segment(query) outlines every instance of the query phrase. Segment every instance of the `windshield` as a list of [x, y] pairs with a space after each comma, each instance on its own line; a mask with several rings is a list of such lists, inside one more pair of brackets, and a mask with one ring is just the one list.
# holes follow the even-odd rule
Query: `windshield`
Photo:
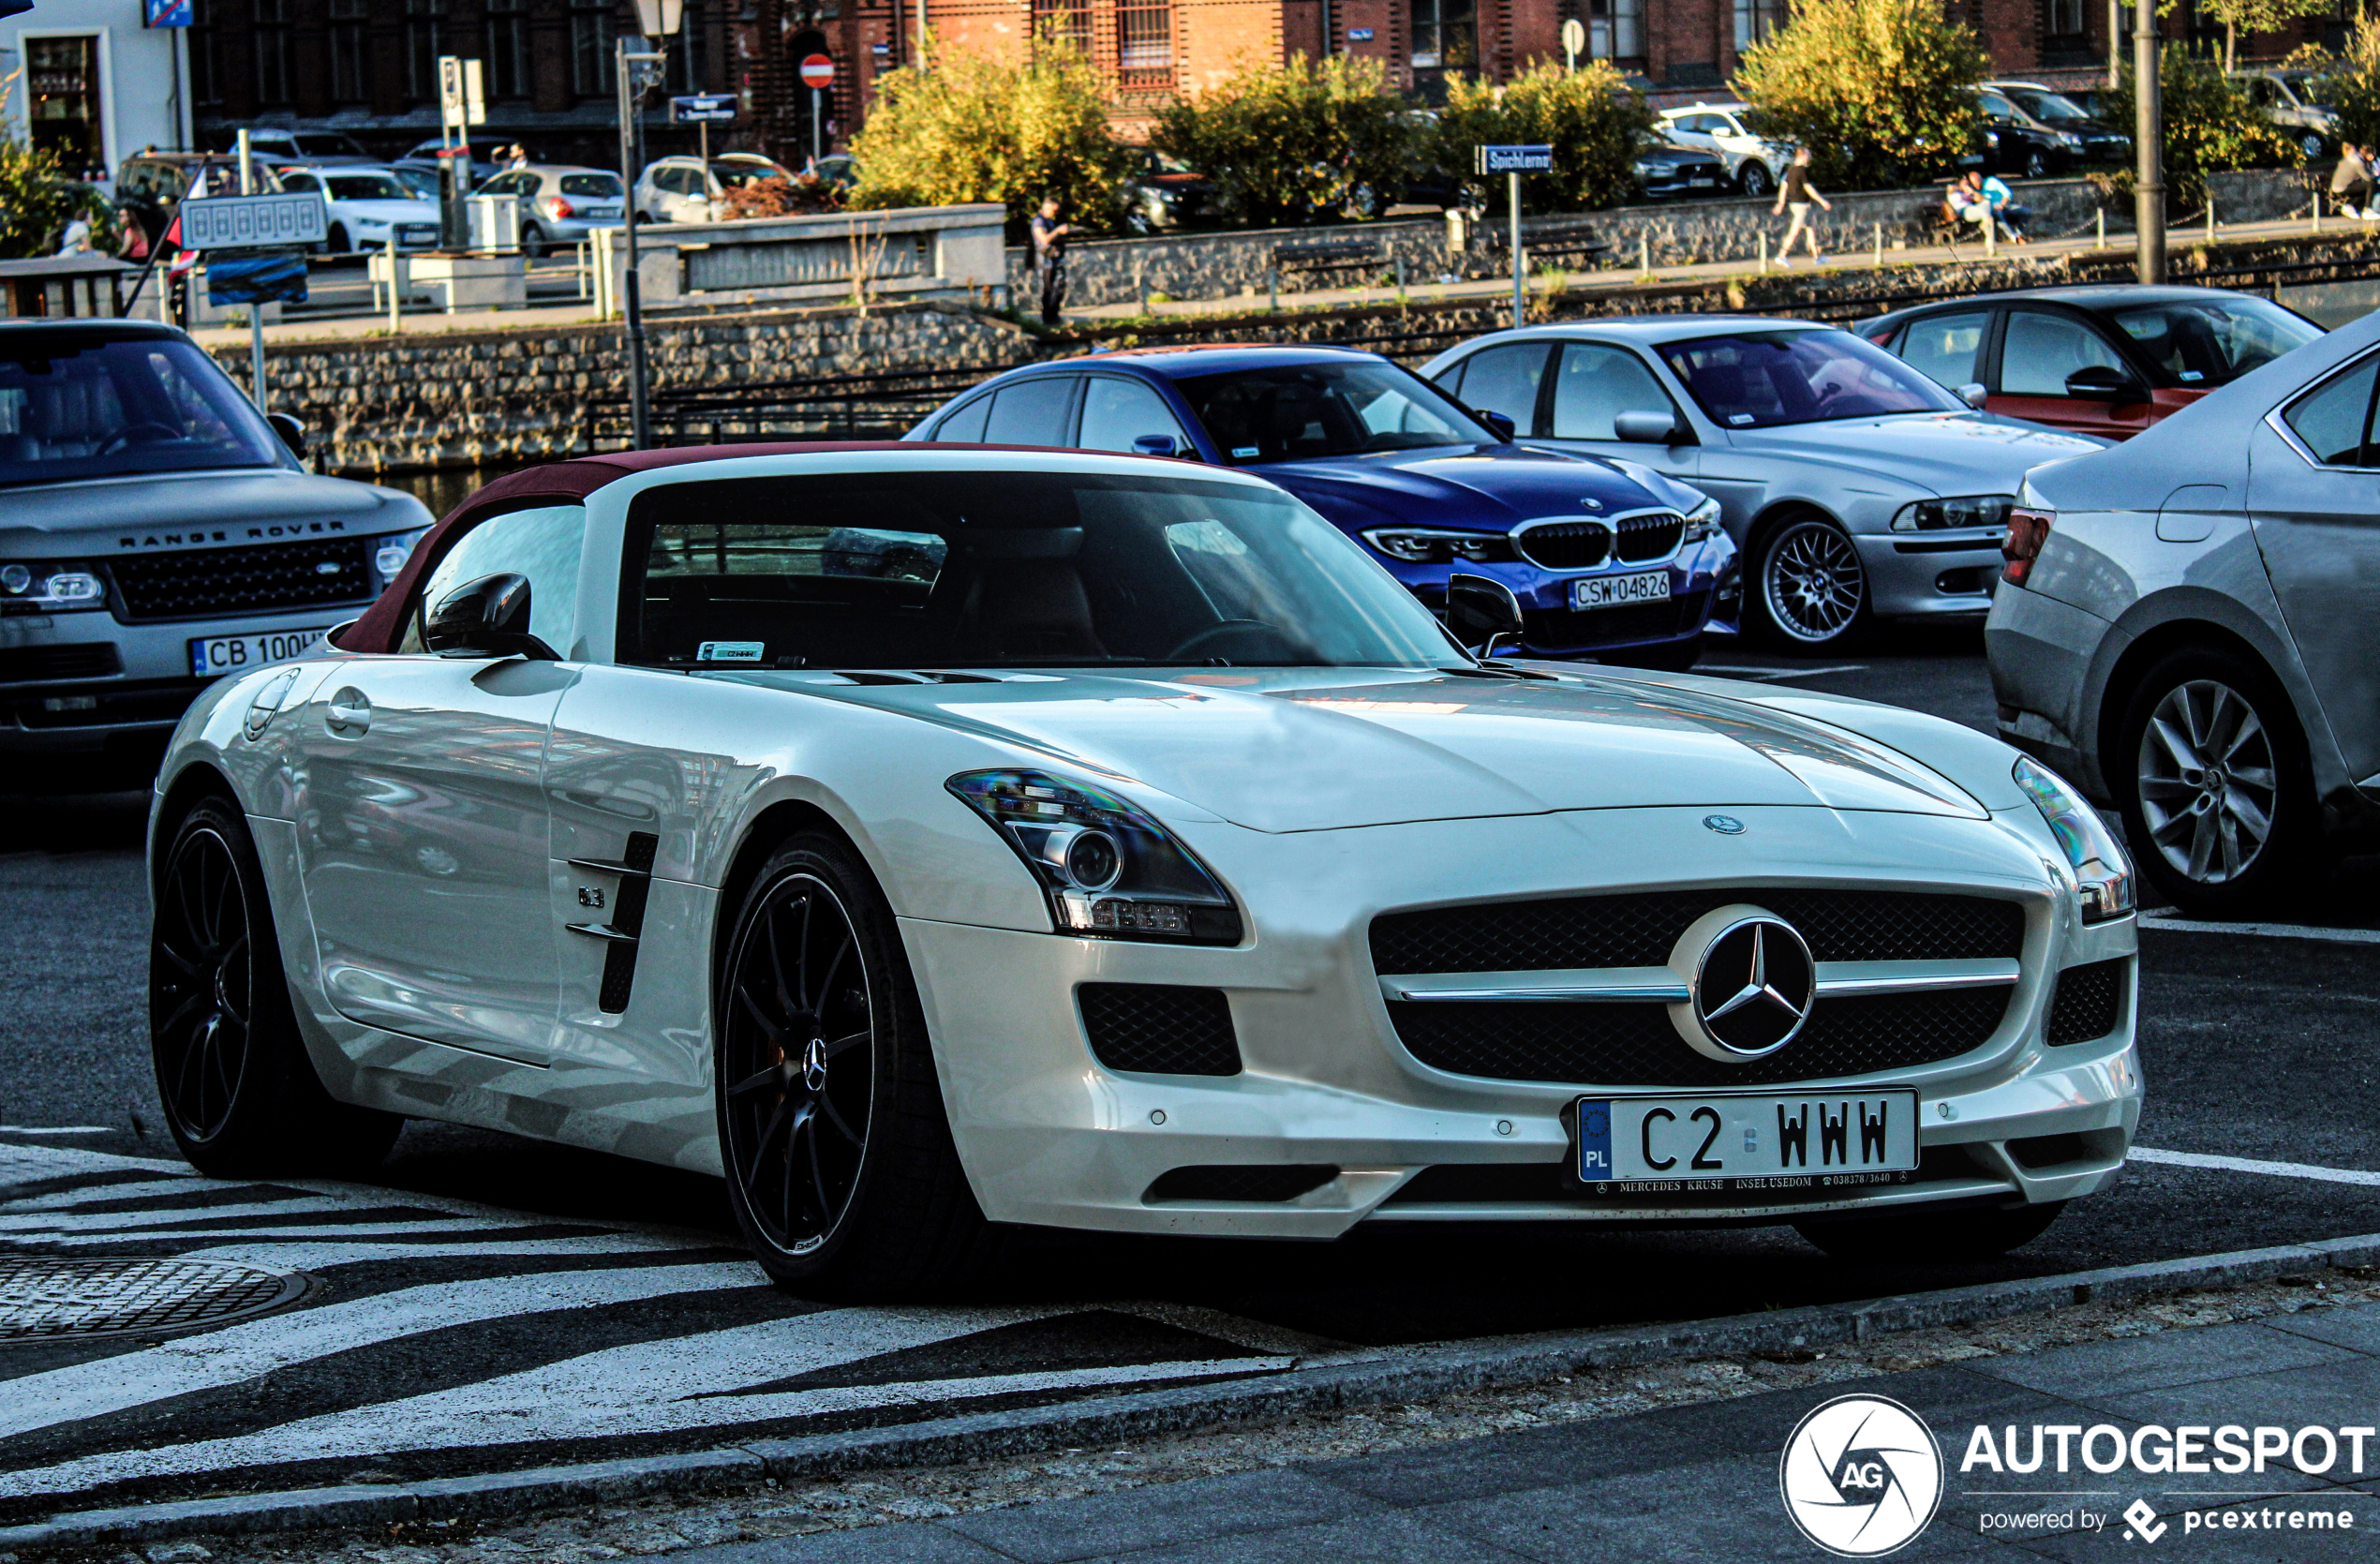
[[231, 467], [282, 466], [284, 448], [253, 409], [205, 354], [184, 341], [154, 338], [102, 342], [36, 335], [12, 337], [0, 359], [0, 484], [20, 484], [119, 474]]
[[622, 194], [622, 186], [617, 175], [598, 172], [562, 174], [558, 182], [560, 192], [565, 195], [591, 198], [617, 198]]
[[711, 166], [711, 173], [722, 188], [733, 189], [756, 182], [770, 179], [791, 179], [791, 174], [784, 169], [772, 163], [716, 161]]
[[393, 175], [377, 173], [358, 174], [326, 174], [323, 178], [331, 198], [339, 201], [409, 201], [417, 199], [407, 186]]
[[361, 146], [345, 134], [333, 132], [315, 132], [297, 135], [293, 142], [303, 154], [309, 156], [366, 156]]
[[439, 178], [435, 173], [416, 169], [400, 169], [394, 171], [396, 176], [414, 199], [439, 200], [442, 194]]
[[1338, 529], [1281, 491], [1211, 480], [979, 470], [877, 472], [679, 484], [650, 490], [632, 510], [622, 579], [635, 641], [622, 660], [669, 667], [857, 669], [1040, 666], [1427, 666], [1457, 656], [1434, 616]]
[[1186, 379], [1174, 382], [1229, 464], [1240, 465], [1492, 441], [1497, 438], [1430, 383], [1389, 362], [1357, 361], [1274, 366]]
[[2008, 95], [2028, 115], [2045, 124], [2056, 124], [2060, 122], [2088, 121], [2090, 117], [2081, 107], [2063, 96], [2053, 93], [2013, 92]]
[[2139, 350], [2185, 386], [2211, 386], [2234, 380], [2323, 335], [2321, 327], [2268, 301], [2244, 295], [2224, 295], [2208, 300], [2164, 303], [2111, 311], [2112, 318]]
[[1903, 413], [1965, 410], [1965, 406], [1934, 381], [1897, 359], [1847, 332], [1828, 329], [1742, 333], [1664, 345], [1659, 350], [1707, 416], [1725, 428], [1749, 428]]

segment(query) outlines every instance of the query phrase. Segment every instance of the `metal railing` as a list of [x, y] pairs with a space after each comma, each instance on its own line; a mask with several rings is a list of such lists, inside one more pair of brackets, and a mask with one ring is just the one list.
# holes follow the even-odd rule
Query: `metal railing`
[[[919, 419], [953, 395], [1014, 365], [1000, 365], [862, 375], [800, 378], [711, 388], [654, 388], [648, 416], [655, 444], [667, 446], [815, 439], [896, 439]], [[582, 425], [591, 452], [627, 449], [632, 441], [627, 397], [590, 398], [585, 405]]]

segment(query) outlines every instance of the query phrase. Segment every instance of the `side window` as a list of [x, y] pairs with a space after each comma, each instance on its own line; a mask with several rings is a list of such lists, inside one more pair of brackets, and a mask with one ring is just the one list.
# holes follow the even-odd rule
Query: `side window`
[[2124, 367], [2122, 359], [2106, 341], [2082, 323], [2068, 317], [2030, 310], [2016, 310], [2009, 313], [2003, 340], [2000, 390], [2006, 395], [2066, 397], [2066, 381], [2076, 370], [2092, 366]]
[[1051, 446], [1066, 446], [1069, 435], [1066, 420], [1077, 378], [1069, 375], [1052, 375], [1021, 380], [1002, 388], [994, 395], [983, 439], [987, 443]]
[[283, 192], [318, 192], [321, 187], [315, 175], [300, 171], [292, 171], [282, 174], [280, 184]]
[[1511, 419], [1520, 437], [1536, 435], [1535, 414], [1540, 388], [1552, 350], [1546, 342], [1498, 345], [1475, 353], [1465, 361], [1461, 400], [1477, 410], [1498, 412]]
[[1617, 439], [1614, 420], [1622, 411], [1676, 412], [1673, 403], [1642, 360], [1626, 350], [1602, 345], [1575, 343], [1565, 345], [1554, 394], [1552, 438], [1611, 440]]
[[1946, 387], [1954, 388], [1979, 380], [1979, 357], [1990, 319], [1988, 311], [1967, 311], [1932, 316], [1911, 323], [1903, 335], [1898, 355], [1907, 363]]
[[2380, 466], [2380, 451], [2373, 448], [2371, 433], [2375, 380], [2380, 380], [2380, 357], [2370, 357], [2338, 374], [2290, 404], [2283, 413], [2286, 423], [2320, 462], [2326, 465], [2366, 468]]
[[1084, 403], [1077, 446], [1089, 450], [1128, 453], [1134, 450], [1133, 440], [1141, 436], [1161, 435], [1174, 439], [1178, 451], [1190, 445], [1179, 424], [1157, 393], [1143, 381], [1107, 375], [1095, 375], [1086, 378]]
[[[427, 577], [421, 600], [424, 615], [453, 591], [492, 574], [515, 573], [528, 577], [531, 591], [531, 633], [563, 657], [572, 657], [575, 641], [579, 569], [585, 531], [585, 511], [580, 505], [562, 505], [506, 513], [476, 525], [450, 548]], [[407, 639], [417, 640], [418, 629]]]
[[983, 440], [986, 422], [991, 402], [990, 395], [978, 395], [961, 406], [944, 420], [932, 436], [935, 441], [974, 443]]

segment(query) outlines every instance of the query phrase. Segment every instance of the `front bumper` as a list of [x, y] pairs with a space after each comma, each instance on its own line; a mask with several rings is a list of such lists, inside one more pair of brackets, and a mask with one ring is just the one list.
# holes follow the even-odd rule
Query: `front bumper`
[[1914, 618], [1986, 613], [1991, 604], [1991, 588], [2004, 561], [2001, 550], [2002, 528], [1969, 528], [1944, 530], [1853, 534], [1853, 541], [1867, 576], [1873, 612], [1885, 618]]
[[[1723, 584], [1736, 572], [1737, 547], [1723, 531], [1710, 537], [1683, 546], [1665, 562], [1606, 565], [1590, 571], [1549, 571], [1526, 562], [1416, 566], [1372, 551], [1422, 603], [1442, 610], [1449, 575], [1458, 572], [1487, 576], [1510, 587], [1523, 608], [1525, 627], [1521, 650], [1532, 655], [1556, 657], [1682, 646], [1715, 627], [1727, 633], [1735, 627], [1720, 614]], [[1670, 575], [1671, 596], [1667, 601], [1581, 610], [1571, 608], [1571, 583], [1664, 568]]]
[[[2043, 1030], [2060, 968], [2130, 958], [2137, 947], [2132, 920], [2089, 928], [2042, 882], [2040, 850], [2012, 823], [1769, 808], [1737, 810], [1762, 851], [1760, 884], [1981, 891], [2025, 901], [2024, 974], [1988, 1042], [1941, 1064], [1830, 1081], [1917, 1089], [1925, 1162], [1913, 1183], [1724, 1201], [1670, 1195], [1596, 1199], [1560, 1191], [1559, 1169], [1573, 1154], [1563, 1110], [1598, 1085], [1460, 1076], [1423, 1065], [1399, 1042], [1370, 960], [1367, 931], [1377, 911], [1478, 899], [1482, 865], [1495, 865], [1499, 900], [1589, 891], [1747, 885], [1745, 853], [1700, 826], [1700, 809], [1628, 810], [1275, 835], [1209, 826], [1189, 843], [1227, 879], [1277, 892], [1250, 901], [1251, 936], [1238, 948], [1168, 947], [903, 919], [903, 935], [931, 1032], [953, 1134], [978, 1200], [992, 1220], [1120, 1231], [1330, 1239], [1367, 1221], [1540, 1220], [1709, 1225], [1957, 1203], [2007, 1205], [2070, 1199], [2102, 1188], [2119, 1170], [2140, 1108], [2129, 961], [2117, 1026], [2092, 1042], [2049, 1048]], [[1092, 1052], [1076, 995], [1085, 982], [1219, 988], [1227, 995], [1243, 1068], [1229, 1078], [1130, 1073], [1106, 1068]], [[1178, 1168], [1331, 1168], [1328, 1180], [1287, 1200], [1166, 1199], [1152, 1189]], [[1518, 1173], [1462, 1199], [1398, 1199], [1425, 1169]], [[1590, 868], [1616, 860], [1665, 866], [1659, 880], [1596, 884]]]

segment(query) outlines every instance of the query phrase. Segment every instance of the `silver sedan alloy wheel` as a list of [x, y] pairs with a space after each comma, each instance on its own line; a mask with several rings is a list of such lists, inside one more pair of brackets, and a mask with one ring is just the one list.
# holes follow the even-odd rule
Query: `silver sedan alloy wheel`
[[1865, 574], [1854, 545], [1837, 528], [1821, 521], [1803, 521], [1792, 525], [1768, 549], [1762, 583], [1764, 603], [1773, 622], [1789, 638], [1807, 644], [1822, 644], [1842, 635], [1857, 618], [1865, 598]]
[[2269, 732], [2253, 706], [2238, 692], [2216, 680], [2197, 679], [2179, 683], [2159, 701], [2141, 737], [2136, 771], [2141, 812], [2156, 848], [2166, 863], [2196, 883], [2211, 885], [2236, 880], [2254, 863], [2271, 833], [2280, 777]]

